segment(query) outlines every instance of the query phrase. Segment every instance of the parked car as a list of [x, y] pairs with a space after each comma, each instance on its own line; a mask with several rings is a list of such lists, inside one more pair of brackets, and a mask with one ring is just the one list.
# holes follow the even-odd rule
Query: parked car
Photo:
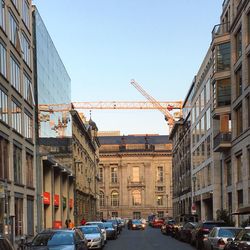
[[104, 238], [104, 241], [105, 243], [107, 239], [106, 230], [104, 226], [103, 222], [99, 221], [89, 221], [91, 222], [86, 222], [85, 225], [98, 225], [98, 227], [99, 227]]
[[172, 233], [173, 228], [176, 223], [175, 220], [171, 219], [167, 220], [165, 220], [161, 228], [161, 232], [164, 234], [169, 235], [173, 234]]
[[161, 228], [161, 227], [164, 223], [164, 219], [160, 218], [154, 218], [151, 222], [151, 226], [154, 228]]
[[14, 248], [8, 238], [4, 237], [5, 236], [0, 235], [0, 249], [9, 250], [14, 250]]
[[108, 222], [112, 222], [114, 226], [117, 231], [118, 234], [120, 234], [122, 229], [120, 228], [122, 227], [121, 224], [120, 225], [116, 219], [110, 219], [106, 221]]
[[192, 237], [191, 244], [193, 244], [195, 243], [197, 249], [202, 250], [204, 249], [204, 239], [206, 240], [209, 233], [214, 227], [221, 227], [226, 226], [225, 222], [223, 221], [205, 221], [198, 223], [198, 224], [192, 232]]
[[224, 250], [250, 250], [250, 229], [241, 229], [239, 233], [236, 236], [234, 240], [232, 238], [228, 238], [227, 241], [228, 242], [225, 247]]
[[87, 250], [87, 241], [82, 232], [78, 229], [68, 230], [70, 229], [52, 229], [50, 230], [44, 230], [36, 235], [31, 242], [26, 244], [28, 249], [31, 250], [57, 249], [64, 250]]
[[186, 241], [184, 242], [190, 243], [191, 239], [191, 231], [196, 227], [198, 223], [196, 222], [187, 222], [187, 224], [186, 222], [180, 230], [179, 233], [179, 239], [182, 241]]
[[130, 229], [134, 230], [139, 229], [140, 231], [140, 229], [144, 230], [146, 226], [145, 227], [145, 223], [144, 225], [140, 220], [133, 219], [135, 220], [132, 220], [132, 228]]
[[106, 233], [107, 239], [117, 239], [117, 231], [114, 226], [112, 222], [105, 222], [103, 223], [106, 230]]
[[235, 237], [239, 232], [242, 228], [230, 227], [214, 227], [208, 235], [207, 239], [208, 240], [204, 241], [204, 249], [207, 250], [219, 250], [224, 249], [225, 246], [228, 238], [234, 239]]
[[86, 238], [88, 242], [87, 245], [89, 250], [90, 249], [96, 249], [94, 248], [102, 249], [105, 243], [104, 242], [104, 238], [98, 225], [86, 225], [82, 226], [77, 227], [82, 231]]

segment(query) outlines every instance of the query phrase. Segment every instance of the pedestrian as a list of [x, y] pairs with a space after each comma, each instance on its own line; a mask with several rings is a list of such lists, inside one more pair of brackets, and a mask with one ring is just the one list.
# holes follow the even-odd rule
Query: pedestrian
[[81, 223], [82, 226], [86, 224], [86, 220], [83, 218], [85, 217], [83, 217], [80, 223]]
[[65, 222], [66, 228], [70, 227], [69, 226], [69, 220], [67, 218]]
[[68, 228], [71, 229], [74, 227], [73, 221], [72, 223], [70, 218], [69, 220], [68, 223]]

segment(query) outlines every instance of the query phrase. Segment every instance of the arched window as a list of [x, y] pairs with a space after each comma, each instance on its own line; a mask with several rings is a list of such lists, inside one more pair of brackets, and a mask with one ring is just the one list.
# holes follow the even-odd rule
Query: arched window
[[132, 193], [132, 202], [134, 206], [140, 206], [141, 204], [141, 192], [138, 190], [134, 190]]
[[117, 191], [113, 191], [111, 194], [111, 206], [119, 206], [119, 195]]
[[104, 194], [101, 190], [100, 192], [100, 207], [106, 206], [105, 205]]

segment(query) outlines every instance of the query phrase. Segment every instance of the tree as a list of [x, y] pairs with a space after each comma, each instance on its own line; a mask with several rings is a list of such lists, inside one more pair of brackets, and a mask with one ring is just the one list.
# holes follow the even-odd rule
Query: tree
[[228, 226], [235, 226], [235, 222], [232, 219], [232, 218], [227, 210], [223, 209], [219, 210], [216, 211], [217, 216], [217, 220], [223, 220], [226, 224]]

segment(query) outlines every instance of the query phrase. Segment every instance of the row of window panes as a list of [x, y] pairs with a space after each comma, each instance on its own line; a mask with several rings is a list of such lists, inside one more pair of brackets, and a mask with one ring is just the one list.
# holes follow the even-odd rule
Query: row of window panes
[[[132, 181], [134, 182], [138, 182], [140, 181], [139, 172], [139, 167], [133, 167], [132, 170]], [[111, 182], [113, 183], [117, 183], [118, 181], [118, 171], [117, 167], [112, 167], [111, 170]], [[164, 175], [163, 168], [164, 167], [158, 167], [157, 170], [157, 181], [159, 182], [163, 182]], [[101, 182], [103, 182], [103, 167], [99, 168], [99, 177]]]
[[210, 80], [208, 80], [205, 86], [202, 90], [200, 95], [197, 99], [194, 106], [191, 111], [192, 123], [196, 123], [195, 122], [204, 108], [207, 103], [209, 102], [210, 98]]
[[210, 136], [208, 136], [196, 149], [192, 154], [192, 167], [195, 168], [202, 164], [205, 161], [211, 157], [211, 145]]
[[209, 163], [207, 166], [203, 168], [198, 172], [195, 175], [196, 178], [194, 179], [196, 180], [193, 184], [195, 185], [194, 188], [195, 191], [197, 191], [210, 185], [211, 185], [211, 166]]
[[[142, 204], [142, 200], [141, 193], [139, 190], [134, 190], [132, 193], [132, 202], [133, 206], [140, 206]], [[111, 206], [119, 206], [119, 195], [117, 191], [111, 193]], [[103, 192], [100, 192], [100, 207], [106, 206], [105, 205], [105, 197]], [[163, 195], [159, 195], [157, 196], [156, 205], [161, 206], [163, 205]]]
[[6, 94], [0, 89], [0, 120], [6, 123], [7, 125], [8, 123], [8, 98]]

